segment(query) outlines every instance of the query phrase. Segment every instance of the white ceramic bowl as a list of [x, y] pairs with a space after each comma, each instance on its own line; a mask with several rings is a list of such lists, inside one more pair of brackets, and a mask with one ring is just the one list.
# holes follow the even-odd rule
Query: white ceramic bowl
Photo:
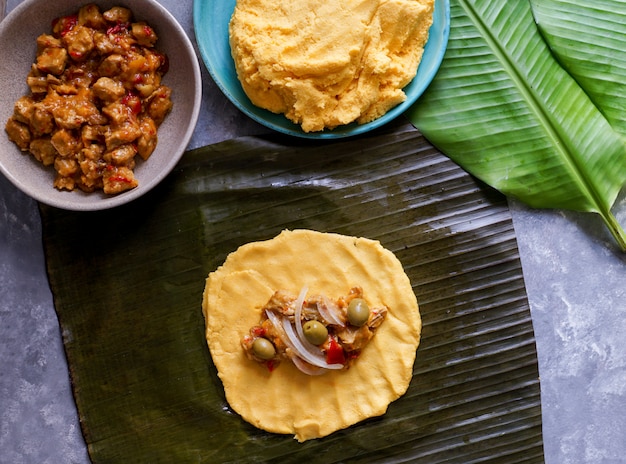
[[60, 208], [71, 210], [101, 210], [121, 205], [137, 198], [149, 191], [168, 175], [183, 155], [195, 127], [198, 118], [202, 91], [199, 63], [191, 42], [185, 32], [172, 15], [155, 0], [93, 0], [103, 11], [117, 5], [132, 9], [136, 21], [145, 21], [153, 27], [159, 38], [155, 48], [167, 55], [170, 63], [169, 69], [162, 82], [172, 89], [173, 109], [158, 130], [158, 146], [146, 162], [138, 159], [134, 174], [140, 183], [137, 188], [112, 196], [101, 192], [85, 193], [79, 190], [69, 192], [56, 190], [53, 185], [55, 174], [51, 167], [46, 168], [29, 154], [24, 154], [9, 140], [4, 127], [13, 112], [14, 103], [20, 97], [29, 93], [26, 78], [36, 53], [36, 38], [43, 33], [50, 33], [52, 21], [57, 17], [75, 13], [90, 0], [24, 0], [0, 24], [0, 125], [0, 170], [16, 187], [40, 202]]

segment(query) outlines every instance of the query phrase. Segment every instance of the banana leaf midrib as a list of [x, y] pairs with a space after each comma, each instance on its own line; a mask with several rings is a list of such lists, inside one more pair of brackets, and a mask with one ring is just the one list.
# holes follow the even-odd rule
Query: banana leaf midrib
[[586, 170], [582, 169], [578, 158], [569, 148], [568, 137], [562, 133], [554, 122], [551, 114], [546, 109], [536, 91], [523, 76], [515, 61], [511, 59], [504, 49], [486, 26], [481, 17], [468, 1], [460, 0], [465, 10], [477, 25], [480, 32], [495, 54], [500, 57], [500, 61], [505, 64], [517, 87], [525, 97], [525, 99], [543, 125], [557, 152], [561, 157], [562, 161], [570, 167], [569, 171], [578, 182], [581, 190], [585, 192], [592, 198], [597, 210], [605, 214], [612, 215], [610, 211], [606, 209], [594, 182], [586, 174]]

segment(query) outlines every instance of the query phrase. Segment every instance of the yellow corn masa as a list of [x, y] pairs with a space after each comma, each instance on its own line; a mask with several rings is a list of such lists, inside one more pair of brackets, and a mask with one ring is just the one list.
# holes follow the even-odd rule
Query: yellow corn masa
[[[223, 265], [209, 275], [206, 282], [202, 306], [206, 322], [206, 339], [229, 405], [245, 420], [257, 427], [274, 433], [293, 434], [298, 441], [322, 437], [368, 418], [384, 414], [389, 404], [405, 393], [409, 385], [421, 331], [421, 321], [416, 297], [401, 264], [392, 252], [382, 247], [379, 242], [367, 239], [307, 230], [284, 231], [273, 239], [244, 245], [229, 255]], [[388, 306], [387, 316], [368, 345], [348, 370], [331, 371], [319, 376], [310, 376], [301, 372], [288, 360], [271, 372], [263, 365], [247, 358], [241, 345], [242, 337], [259, 322], [261, 310], [276, 289], [283, 289], [297, 294], [304, 285], [314, 294], [324, 294], [334, 298], [344, 294], [352, 287], [361, 286], [371, 306]]]
[[366, 123], [378, 118], [407, 98], [402, 90], [415, 76], [432, 21], [435, 0], [238, 0], [229, 26], [231, 50], [238, 76], [247, 95], [255, 105], [277, 113], [283, 113], [306, 132], [319, 131], [353, 122]]

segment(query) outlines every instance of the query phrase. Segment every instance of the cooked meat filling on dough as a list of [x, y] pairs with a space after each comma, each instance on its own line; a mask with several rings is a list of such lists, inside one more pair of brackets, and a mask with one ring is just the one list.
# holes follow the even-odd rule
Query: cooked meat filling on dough
[[334, 300], [322, 295], [306, 296], [306, 288], [296, 297], [283, 290], [276, 291], [262, 310], [260, 323], [250, 329], [250, 333], [243, 338], [242, 345], [249, 359], [266, 365], [270, 371], [276, 368], [282, 360], [289, 359], [303, 372], [310, 375], [320, 375], [331, 369], [347, 369], [354, 362], [371, 339], [387, 314], [387, 307], [370, 308], [364, 298], [362, 289], [354, 286], [347, 295]]

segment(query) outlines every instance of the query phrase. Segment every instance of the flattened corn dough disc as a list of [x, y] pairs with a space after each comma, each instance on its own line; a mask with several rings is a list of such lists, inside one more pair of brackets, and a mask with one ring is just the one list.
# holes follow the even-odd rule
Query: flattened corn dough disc
[[407, 98], [402, 89], [415, 77], [433, 18], [434, 0], [238, 0], [229, 27], [231, 52], [239, 79], [246, 94], [255, 105], [277, 113], [283, 113], [306, 132], [318, 131], [353, 122], [366, 123], [376, 119]]
[[[412, 369], [420, 337], [421, 323], [417, 301], [408, 278], [396, 256], [373, 240], [307, 230], [284, 231], [274, 239], [246, 244], [228, 256], [224, 264], [208, 276], [203, 298], [203, 311], [206, 321], [206, 338], [229, 404], [245, 420], [259, 428], [281, 434], [294, 434], [298, 441], [322, 437], [370, 417], [384, 414], [389, 404], [406, 392], [412, 375]], [[330, 371], [320, 376], [309, 376], [301, 372], [286, 359], [271, 374], [266, 367], [247, 358], [240, 344], [241, 340], [260, 319], [261, 309], [276, 290], [283, 289], [297, 295], [305, 284], [312, 294], [319, 293], [334, 298], [344, 295], [354, 286], [361, 286], [366, 300], [373, 306], [387, 305], [389, 314], [359, 358], [348, 370]]]

